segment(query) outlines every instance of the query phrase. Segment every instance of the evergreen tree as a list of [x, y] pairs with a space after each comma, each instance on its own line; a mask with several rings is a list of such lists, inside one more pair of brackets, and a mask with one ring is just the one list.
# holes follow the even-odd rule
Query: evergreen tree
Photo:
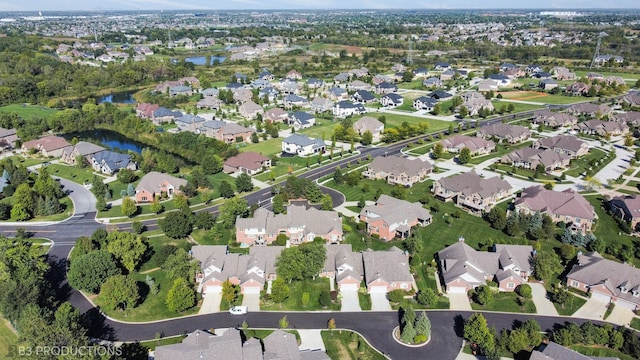
[[426, 336], [427, 340], [430, 337], [431, 333], [431, 323], [428, 317], [427, 316], [426, 312], [422, 311], [416, 322], [416, 324], [415, 329], [417, 334]]

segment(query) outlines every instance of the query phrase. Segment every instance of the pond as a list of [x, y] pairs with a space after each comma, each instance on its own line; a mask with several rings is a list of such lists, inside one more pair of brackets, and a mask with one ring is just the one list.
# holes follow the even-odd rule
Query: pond
[[111, 93], [107, 95], [101, 96], [98, 100], [98, 104], [104, 103], [109, 102], [107, 103], [124, 104], [135, 104], [136, 102], [131, 92], [118, 92], [116, 93]]
[[77, 133], [72, 133], [65, 136], [71, 139], [75, 137], [81, 140], [99, 143], [110, 150], [120, 152], [125, 152], [131, 151], [140, 154], [147, 145], [131, 140], [116, 132], [107, 130], [92, 130], [94, 131], [89, 131]]
[[[199, 56], [195, 57], [189, 57], [185, 58], [185, 62], [189, 62], [194, 64], [195, 65], [205, 65], [206, 60], [206, 56]], [[210, 63], [210, 65], [213, 65], [217, 63], [221, 63], [225, 61], [227, 57], [219, 56], [211, 56]]]

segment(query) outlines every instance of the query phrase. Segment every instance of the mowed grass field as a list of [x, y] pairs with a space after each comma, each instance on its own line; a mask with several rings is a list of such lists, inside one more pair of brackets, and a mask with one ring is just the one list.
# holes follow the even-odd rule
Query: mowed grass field
[[24, 119], [41, 118], [47, 119], [57, 112], [57, 110], [35, 105], [21, 104], [14, 104], [6, 106], [0, 107], [0, 112], [5, 113], [16, 113]]
[[10, 347], [15, 346], [18, 342], [18, 337], [16, 333], [11, 329], [9, 324], [7, 320], [1, 317], [0, 318], [0, 356], [7, 356]]
[[554, 95], [541, 92], [529, 91], [511, 91], [507, 92], [500, 92], [503, 98], [513, 100], [525, 101], [543, 104], [571, 104], [581, 102], [588, 101], [588, 98], [580, 97], [567, 96], [558, 94]]

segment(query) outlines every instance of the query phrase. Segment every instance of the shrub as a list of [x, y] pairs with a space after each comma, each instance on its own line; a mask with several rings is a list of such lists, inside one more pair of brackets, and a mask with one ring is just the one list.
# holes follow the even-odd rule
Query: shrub
[[516, 288], [516, 292], [521, 296], [527, 299], [533, 298], [532, 297], [532, 290], [530, 285], [526, 284], [521, 284]]
[[426, 335], [416, 335], [413, 340], [415, 344], [419, 344], [425, 342], [426, 342], [427, 338]]
[[401, 302], [404, 297], [404, 292], [401, 290], [397, 289], [387, 293], [387, 299], [392, 302], [397, 303]]
[[319, 301], [320, 305], [324, 307], [328, 306], [331, 302], [331, 296], [328, 290], [322, 290], [319, 297]]

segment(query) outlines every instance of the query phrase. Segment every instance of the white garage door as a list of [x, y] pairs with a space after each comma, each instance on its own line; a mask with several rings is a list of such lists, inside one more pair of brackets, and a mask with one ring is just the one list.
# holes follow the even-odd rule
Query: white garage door
[[595, 292], [592, 292], [591, 294], [591, 298], [593, 298], [593, 299], [607, 303], [609, 303], [611, 300], [610, 296], [603, 294]]
[[451, 288], [450, 286], [447, 292], [449, 293], [464, 294], [467, 292], [467, 288], [466, 287], [452, 286]]
[[260, 290], [262, 290], [258, 287], [245, 287], [244, 290], [244, 294], [260, 294]]
[[205, 290], [206, 292], [206, 294], [221, 293], [222, 291], [222, 287], [217, 285], [208, 285]]
[[370, 287], [370, 293], [387, 293], [387, 287], [385, 286], [374, 286]]
[[359, 288], [359, 284], [351, 283], [340, 284], [340, 290], [344, 290], [357, 291]]
[[620, 306], [628, 309], [634, 311], [636, 307], [636, 305], [632, 303], [625, 300], [619, 299], [616, 302], [616, 306]]

